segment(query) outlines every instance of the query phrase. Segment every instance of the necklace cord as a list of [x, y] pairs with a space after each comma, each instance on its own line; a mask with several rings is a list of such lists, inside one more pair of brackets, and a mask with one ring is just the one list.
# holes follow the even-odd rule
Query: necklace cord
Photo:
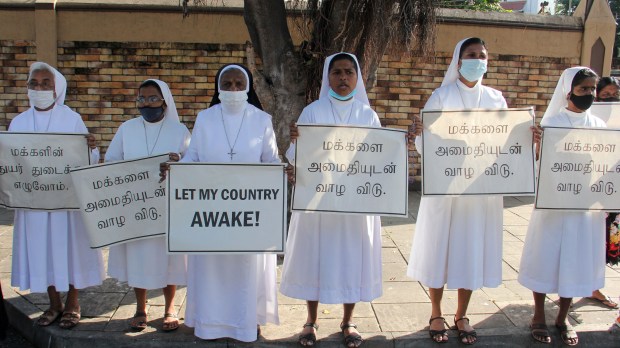
[[229, 153], [231, 162], [235, 153], [233, 152], [240, 134], [241, 129], [243, 125], [247, 112], [247, 107], [246, 107], [238, 130], [234, 141], [233, 145], [231, 146], [224, 119], [223, 112], [221, 108], [220, 109], [221, 118], [228, 147], [229, 147], [230, 151]]

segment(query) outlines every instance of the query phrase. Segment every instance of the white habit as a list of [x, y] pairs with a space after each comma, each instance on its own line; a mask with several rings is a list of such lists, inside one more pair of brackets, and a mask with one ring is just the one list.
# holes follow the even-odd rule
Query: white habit
[[[544, 293], [556, 293], [561, 297], [569, 298], [591, 296], [592, 291], [603, 288], [605, 271], [605, 214], [601, 212], [585, 212], [534, 210], [530, 219], [520, 264], [518, 280], [525, 287], [535, 292]], [[566, 81], [564, 91], [557, 89], [541, 122], [542, 127], [586, 127], [591, 128], [606, 127], [605, 122], [587, 112], [577, 113], [565, 109], [567, 103], [565, 99], [574, 76], [582, 67], [568, 68], [559, 80], [558, 88]]]
[[[247, 342], [255, 341], [257, 337], [257, 324], [264, 325], [268, 322], [279, 324], [277, 308], [276, 255], [263, 254], [223, 255], [188, 255], [188, 280], [185, 325], [195, 328], [195, 335], [204, 339], [214, 339], [228, 337]], [[181, 162], [254, 163], [280, 163], [272, 123], [271, 116], [250, 104], [245, 107], [246, 112], [222, 112], [222, 104], [218, 104], [198, 113], [189, 148]], [[230, 153], [234, 153], [231, 160]]]
[[[421, 199], [407, 272], [408, 276], [431, 288], [440, 288], [445, 285], [450, 289], [461, 288], [473, 290], [482, 287], [497, 287], [502, 281], [501, 263], [502, 259], [503, 197], [497, 196], [429, 197], [424, 195]], [[476, 108], [506, 108], [507, 104], [499, 91], [482, 85], [480, 80], [473, 88], [466, 87], [461, 81], [457, 80], [435, 90], [425, 105], [424, 109], [439, 109], [448, 110]], [[416, 137], [416, 147], [421, 154], [421, 137]], [[432, 178], [423, 178], [423, 180], [432, 180]]]
[[[23, 290], [30, 289], [31, 292], [46, 292], [49, 286], [55, 286], [57, 291], [68, 291], [70, 283], [78, 289], [101, 284], [105, 277], [101, 251], [90, 248], [89, 241], [79, 211], [31, 211], [15, 209], [14, 226], [11, 284]], [[10, 132], [36, 132], [89, 133], [80, 115], [61, 103], [59, 97], [52, 110], [39, 112], [32, 107], [14, 118], [9, 127]], [[91, 155], [91, 163], [97, 163], [99, 159], [98, 150], [92, 150]], [[55, 84], [58, 91], [59, 80], [57, 75]]]
[[[368, 302], [382, 295], [381, 230], [380, 216], [373, 216], [293, 212], [290, 222], [280, 290], [282, 294], [294, 298], [331, 304]], [[354, 98], [344, 102], [325, 96], [306, 107], [298, 119], [297, 124], [344, 124], [360, 126], [381, 127], [378, 116], [369, 106]], [[295, 147], [293, 143], [286, 154], [291, 162], [295, 155]]]
[[[124, 282], [128, 282], [130, 286], [143, 289], [159, 289], [171, 285], [183, 285], [187, 283], [187, 257], [183, 255], [168, 255], [165, 236], [159, 236], [111, 246], [108, 261], [108, 274], [112, 277]], [[105, 162], [126, 160], [175, 152], [181, 155], [185, 153], [189, 144], [190, 134], [185, 125], [180, 122], [176, 107], [169, 88], [164, 82], [157, 80], [151, 80], [159, 85], [166, 104], [164, 117], [161, 121], [154, 123], [146, 122], [141, 116], [124, 122], [118, 129], [105, 155]]]
[[[169, 285], [186, 285], [186, 255], [168, 255], [165, 235], [110, 246], [108, 272], [110, 276], [116, 278], [120, 281], [127, 281], [130, 286], [145, 289], [163, 288]], [[167, 106], [164, 119], [156, 123], [150, 123], [139, 117], [124, 122], [117, 131], [105, 155], [105, 162], [132, 159], [169, 153], [184, 154], [190, 143], [190, 134], [186, 126], [179, 122], [178, 117], [170, 116], [171, 112], [176, 116], [176, 108], [171, 110], [170, 102], [166, 101]], [[167, 88], [162, 88], [165, 99]]]

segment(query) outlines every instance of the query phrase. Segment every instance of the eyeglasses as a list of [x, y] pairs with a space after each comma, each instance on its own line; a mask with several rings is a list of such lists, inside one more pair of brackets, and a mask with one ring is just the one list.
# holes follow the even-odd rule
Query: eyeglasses
[[142, 104], [147, 103], [152, 104], [164, 101], [164, 99], [159, 97], [160, 96], [154, 96], [154, 95], [146, 98], [141, 96], [136, 98], [136, 102], [139, 104]]
[[50, 90], [54, 90], [54, 86], [55, 87], [53, 83], [48, 81], [48, 80], [43, 81], [43, 83], [39, 84], [36, 80], [32, 80], [27, 83], [27, 88], [33, 90], [37, 89], [38, 86], [41, 90], [49, 91]]

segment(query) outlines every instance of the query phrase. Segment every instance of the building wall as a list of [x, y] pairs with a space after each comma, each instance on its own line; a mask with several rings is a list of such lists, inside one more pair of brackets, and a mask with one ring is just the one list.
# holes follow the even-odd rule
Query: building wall
[[[100, 140], [103, 153], [121, 122], [139, 115], [134, 101], [138, 84], [148, 78], [160, 78], [170, 85], [181, 119], [191, 129], [197, 112], [207, 107], [213, 93], [215, 72], [224, 63], [245, 63], [245, 43], [248, 35], [240, 12], [198, 13], [184, 20], [178, 11], [153, 10], [142, 14], [124, 8], [120, 10], [75, 9], [37, 10], [26, 8], [0, 8], [0, 22], [13, 24], [0, 26], [0, 130], [5, 130], [13, 117], [27, 109], [26, 82], [29, 64], [43, 56], [37, 49], [48, 33], [31, 29], [36, 25], [34, 18], [39, 11], [54, 15], [56, 25], [51, 30], [57, 39], [56, 51], [44, 53], [56, 59], [58, 68], [68, 79], [67, 104], [81, 114], [88, 128]], [[580, 64], [583, 28], [579, 19], [555, 19], [551, 22], [537, 22], [536, 16], [497, 14], [486, 20], [476, 13], [454, 10], [442, 13], [433, 57], [413, 57], [405, 53], [385, 56], [377, 73], [377, 84], [369, 90], [369, 97], [383, 124], [388, 127], [405, 128], [411, 125], [413, 115], [418, 114], [433, 90], [439, 86], [450, 61], [455, 43], [465, 36], [480, 36], [486, 40], [490, 54], [485, 84], [501, 90], [511, 107], [534, 107], [538, 117], [542, 116], [561, 72], [565, 68]], [[411, 150], [411, 179], [419, 182], [418, 157]], [[300, 42], [300, 35], [294, 35], [296, 44]]]

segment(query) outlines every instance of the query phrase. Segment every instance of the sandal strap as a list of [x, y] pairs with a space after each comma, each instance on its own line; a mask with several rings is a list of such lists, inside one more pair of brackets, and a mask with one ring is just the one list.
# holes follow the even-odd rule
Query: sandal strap
[[433, 317], [429, 319], [429, 325], [434, 321], [438, 319], [440, 319], [445, 323], [446, 321], [444, 317], [440, 316], [436, 317]]
[[456, 326], [458, 322], [462, 320], [467, 320], [468, 324], [470, 322], [469, 318], [464, 316], [464, 317], [459, 318], [461, 319], [456, 319], [456, 318], [455, 316], [454, 323]]
[[320, 329], [319, 328], [319, 326], [315, 323], [305, 323], [303, 326], [303, 328], [309, 327], [313, 327], [316, 330]]
[[357, 329], [357, 325], [352, 323], [349, 323], [345, 324], [341, 324], [340, 327], [342, 331], [343, 331], [348, 328], [352, 328]]

